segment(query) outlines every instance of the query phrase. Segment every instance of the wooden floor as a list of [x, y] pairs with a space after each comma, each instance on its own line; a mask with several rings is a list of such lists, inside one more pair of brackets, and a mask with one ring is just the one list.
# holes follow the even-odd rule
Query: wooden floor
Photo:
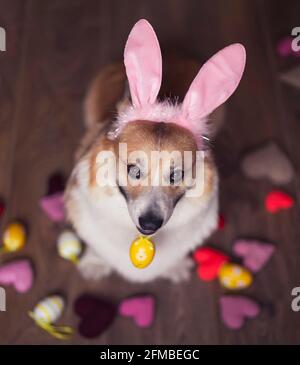
[[[62, 292], [68, 300], [68, 306], [60, 322], [76, 326], [78, 320], [72, 309], [73, 300], [82, 292], [91, 292], [117, 301], [127, 295], [143, 292], [153, 292], [157, 298], [157, 317], [152, 329], [140, 330], [128, 320], [118, 318], [111, 328], [99, 339], [88, 341], [77, 336], [70, 342], [81, 344], [289, 344], [300, 343], [300, 314], [291, 311], [291, 288], [300, 285], [300, 175], [285, 189], [296, 198], [296, 207], [272, 217], [263, 208], [263, 198], [272, 187], [267, 181], [246, 181], [239, 169], [239, 158], [249, 147], [274, 139], [289, 155], [297, 171], [300, 167], [300, 115], [299, 90], [283, 85], [278, 78], [278, 72], [289, 66], [276, 57], [275, 45], [278, 38], [289, 33], [294, 26], [299, 26], [300, 2], [296, 0], [283, 1], [245, 0], [88, 0], [0, 0], [0, 25], [7, 31], [7, 51], [0, 54], [0, 194], [7, 203], [7, 210], [1, 221], [1, 230], [10, 219], [23, 218], [30, 226], [30, 236], [26, 248], [14, 257], [30, 257], [35, 265], [36, 278], [34, 287], [28, 294], [18, 295], [12, 289], [7, 290], [7, 313], [0, 312], [0, 344], [49, 344], [58, 342], [36, 327], [25, 314], [42, 298], [51, 293]], [[208, 242], [229, 251], [236, 237], [260, 237], [275, 243], [278, 249], [272, 261], [257, 277], [254, 284], [246, 293], [258, 299], [265, 307], [259, 318], [251, 321], [240, 331], [232, 332], [225, 328], [219, 320], [218, 300], [222, 292], [217, 283], [202, 283], [194, 276], [188, 283], [176, 286], [162, 280], [146, 285], [131, 285], [114, 276], [102, 282], [93, 284], [84, 282], [73, 266], [57, 256], [55, 243], [60, 227], [53, 224], [42, 214], [37, 204], [40, 197], [45, 193], [48, 176], [55, 171], [61, 171], [68, 175], [71, 170], [74, 150], [83, 131], [82, 118], [82, 102], [88, 83], [103, 65], [121, 58], [125, 40], [132, 25], [141, 17], [147, 18], [154, 26], [160, 38], [163, 50], [174, 50], [198, 57], [208, 57], [228, 43], [240, 41], [247, 47], [248, 59], [245, 75], [238, 90], [228, 104], [228, 114], [225, 127], [215, 140], [215, 151], [221, 174], [221, 207], [227, 219], [227, 226], [223, 231], [215, 233]]]

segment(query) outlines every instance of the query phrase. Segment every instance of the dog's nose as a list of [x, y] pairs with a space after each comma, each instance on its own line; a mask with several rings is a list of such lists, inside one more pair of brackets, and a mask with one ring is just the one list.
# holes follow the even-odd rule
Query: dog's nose
[[144, 215], [139, 217], [139, 224], [142, 231], [142, 233], [148, 234], [152, 234], [156, 231], [161, 227], [163, 223], [163, 219], [160, 217], [152, 213], [148, 213]]

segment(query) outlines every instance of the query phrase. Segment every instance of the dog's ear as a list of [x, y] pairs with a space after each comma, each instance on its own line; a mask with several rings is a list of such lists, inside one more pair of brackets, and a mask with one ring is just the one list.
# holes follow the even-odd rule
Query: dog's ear
[[134, 26], [130, 33], [125, 47], [124, 56], [124, 60], [133, 106], [139, 108], [148, 104], [153, 104], [156, 100], [161, 85], [162, 75], [162, 61], [160, 47], [155, 33], [151, 25], [145, 20], [141, 18]]
[[244, 70], [246, 58], [246, 53], [244, 47], [240, 44], [232, 44], [217, 53], [204, 64], [193, 81], [184, 99], [182, 106], [182, 111], [184, 119], [189, 120], [198, 120], [208, 115], [229, 98], [238, 86]]

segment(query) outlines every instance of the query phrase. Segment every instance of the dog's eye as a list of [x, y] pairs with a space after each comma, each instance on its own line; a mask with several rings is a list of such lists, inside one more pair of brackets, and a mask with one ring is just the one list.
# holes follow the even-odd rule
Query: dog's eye
[[170, 184], [172, 185], [181, 183], [184, 178], [184, 171], [179, 169], [177, 169], [172, 171], [169, 178], [170, 180]]
[[129, 176], [133, 179], [140, 179], [141, 175], [141, 173], [140, 168], [136, 165], [131, 164], [127, 165], [127, 172]]

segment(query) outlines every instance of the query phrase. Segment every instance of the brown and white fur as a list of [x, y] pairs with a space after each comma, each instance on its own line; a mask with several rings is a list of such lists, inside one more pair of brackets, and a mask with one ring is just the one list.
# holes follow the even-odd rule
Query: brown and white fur
[[[68, 216], [80, 237], [89, 245], [78, 267], [86, 279], [99, 279], [114, 270], [127, 279], [133, 281], [147, 281], [162, 277], [177, 281], [187, 279], [193, 263], [187, 255], [207, 238], [216, 227], [218, 212], [218, 177], [211, 151], [206, 150], [204, 195], [198, 197], [185, 197], [183, 187], [158, 187], [155, 192], [149, 188], [137, 187], [128, 187], [126, 192], [127, 200], [117, 187], [98, 187], [96, 180], [96, 157], [99, 151], [108, 150], [117, 151], [118, 141], [126, 141], [129, 149], [141, 149], [147, 152], [154, 149], [173, 150], [196, 150], [195, 142], [191, 133], [175, 125], [162, 125], [149, 121], [128, 124], [117, 140], [111, 140], [106, 136], [111, 122], [109, 115], [115, 104], [121, 109], [127, 100], [118, 101], [123, 92], [125, 83], [125, 72], [122, 65], [117, 64], [105, 68], [91, 85], [85, 104], [85, 117], [87, 129], [76, 155], [76, 164], [68, 183], [65, 195], [65, 199]], [[156, 234], [153, 239], [156, 245], [156, 256], [150, 266], [142, 270], [133, 267], [129, 257], [129, 249], [132, 241], [139, 233], [130, 215], [129, 206], [134, 210], [139, 210], [134, 203], [140, 201], [141, 205], [146, 207], [156, 201], [164, 211], [168, 211], [171, 216], [167, 223]], [[188, 80], [182, 80], [183, 89], [198, 65], [189, 60], [176, 60], [177, 70], [182, 63], [190, 66], [184, 77]], [[210, 119], [217, 125], [223, 120], [223, 111], [220, 107]], [[180, 95], [183, 91], [176, 91]], [[175, 203], [180, 196], [179, 202]]]
[[[87, 279], [99, 279], [115, 271], [127, 279], [136, 282], [145, 282], [160, 278], [168, 278], [174, 281], [179, 281], [187, 278], [193, 263], [188, 254], [204, 241], [216, 227], [218, 218], [218, 175], [210, 150], [204, 151], [204, 180], [203, 193], [193, 196], [186, 191], [196, 187], [187, 187], [184, 180], [178, 185], [138, 186], [119, 186], [119, 177], [108, 186], [99, 186], [97, 178], [97, 155], [102, 151], [111, 151], [117, 158], [118, 163], [129, 167], [137, 161], [118, 160], [119, 143], [127, 143], [128, 152], [139, 150], [149, 156], [152, 151], [192, 151], [193, 157], [191, 165], [182, 167], [197, 173], [196, 152], [199, 148], [197, 138], [190, 128], [185, 128], [175, 121], [169, 122], [137, 117], [127, 123], [129, 101], [125, 91], [126, 77], [123, 65], [115, 64], [104, 69], [91, 85], [85, 104], [86, 133], [77, 152], [75, 166], [66, 189], [65, 200], [68, 217], [79, 235], [87, 243], [87, 249], [79, 264], [80, 271]], [[216, 110], [210, 117], [210, 122], [219, 124], [223, 116], [222, 110], [217, 108], [230, 96], [237, 86], [243, 72], [245, 57], [242, 45], [234, 45], [221, 51], [204, 66], [195, 79], [183, 102], [178, 108], [188, 109], [186, 115], [195, 116], [195, 112], [199, 111], [199, 127], [209, 123], [207, 115]], [[161, 80], [160, 50], [153, 30], [147, 22], [143, 20], [137, 23], [130, 36], [125, 49], [125, 63], [131, 93], [131, 97], [135, 96], [135, 103], [146, 103], [145, 95], [148, 91], [153, 103], [156, 98]], [[163, 67], [166, 84], [162, 86], [161, 93], [166, 94], [172, 87], [173, 94], [183, 97], [199, 65], [192, 61], [173, 58]], [[141, 220], [155, 224], [153, 240], [156, 247], [156, 254], [152, 263], [144, 269], [135, 268], [130, 261], [129, 252], [131, 242], [141, 233], [146, 234]], [[159, 163], [145, 170], [142, 179], [147, 179], [151, 172], [161, 181], [169, 176]], [[117, 117], [122, 119], [122, 113], [125, 109], [125, 123], [119, 132], [111, 138], [114, 127], [111, 113], [115, 109]], [[146, 83], [153, 79], [156, 85], [154, 89]], [[149, 40], [152, 48], [150, 53], [145, 39]], [[176, 106], [170, 106], [169, 112], [177, 111]], [[148, 58], [154, 54], [154, 63]], [[151, 104], [151, 111], [156, 105]], [[210, 89], [205, 94], [205, 88]]]

